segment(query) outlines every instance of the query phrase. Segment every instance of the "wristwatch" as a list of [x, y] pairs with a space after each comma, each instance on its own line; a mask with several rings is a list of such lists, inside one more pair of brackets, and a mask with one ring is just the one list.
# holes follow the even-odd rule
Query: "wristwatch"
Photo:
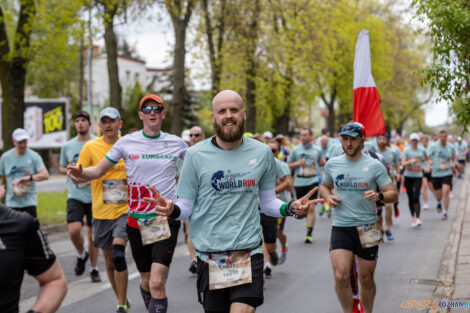
[[33, 181], [33, 175], [30, 175], [30, 181]]
[[382, 201], [384, 198], [384, 196], [382, 192], [379, 192], [378, 197], [379, 197], [379, 201]]

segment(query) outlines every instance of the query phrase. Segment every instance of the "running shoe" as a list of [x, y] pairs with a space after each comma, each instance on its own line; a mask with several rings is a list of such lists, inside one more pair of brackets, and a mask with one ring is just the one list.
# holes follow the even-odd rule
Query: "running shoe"
[[417, 219], [414, 217], [412, 217], [411, 227], [416, 227], [417, 225]]
[[264, 269], [264, 274], [267, 276], [271, 276], [272, 271], [271, 266], [270, 264], [265, 264]]
[[429, 205], [426, 201], [423, 205], [423, 210], [429, 210]]
[[85, 269], [86, 261], [88, 260], [89, 256], [88, 252], [85, 251], [85, 258], [83, 258], [77, 257], [76, 265], [74, 271], [75, 269], [75, 275], [78, 276], [82, 275], [84, 273]]
[[437, 206], [437, 212], [440, 213], [442, 212], [442, 206], [440, 202], [439, 202]]
[[197, 274], [197, 262], [196, 260], [192, 260], [190, 265], [189, 270], [192, 274]]
[[131, 308], [131, 304], [132, 304], [130, 300], [126, 298], [126, 305], [119, 305], [118, 304], [116, 313], [129, 313]]
[[319, 213], [319, 216], [322, 216], [324, 214], [325, 210], [325, 206], [322, 206]]
[[420, 219], [418, 217], [416, 220], [416, 225], [420, 227], [422, 226], [422, 223]]
[[90, 272], [90, 277], [92, 282], [101, 282], [100, 274], [98, 270], [94, 269], [93, 268]]
[[358, 299], [353, 299], [353, 308], [352, 313], [362, 313], [364, 312], [361, 301]]
[[442, 220], [447, 220], [448, 216], [448, 215], [447, 211], [444, 211], [442, 215]]
[[271, 264], [275, 266], [278, 265], [279, 259], [279, 257], [276, 251], [269, 253], [269, 257]]
[[398, 207], [394, 207], [394, 214], [395, 218], [398, 218], [400, 214], [399, 208]]
[[393, 241], [394, 239], [394, 238], [390, 230], [386, 230], [385, 233], [387, 237], [388, 241]]
[[459, 173], [457, 177], [459, 178], [457, 179], [462, 179], [462, 175], [460, 174]]
[[307, 234], [305, 241], [306, 244], [311, 244], [313, 243], [313, 239], [312, 236], [308, 235]]
[[287, 245], [285, 250], [281, 250], [281, 255], [279, 259], [279, 265], [283, 264], [286, 260], [287, 258], [287, 254], [288, 248]]
[[333, 210], [329, 209], [328, 208], [327, 213], [328, 218], [331, 218], [332, 212], [332, 211]]

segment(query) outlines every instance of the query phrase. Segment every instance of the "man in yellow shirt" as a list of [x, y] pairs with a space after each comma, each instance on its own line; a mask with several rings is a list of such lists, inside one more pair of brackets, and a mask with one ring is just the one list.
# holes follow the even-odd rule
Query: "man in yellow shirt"
[[[125, 249], [128, 239], [126, 230], [127, 220], [128, 201], [127, 179], [124, 160], [120, 159], [112, 168], [99, 178], [91, 181], [92, 205], [94, 245], [102, 250], [105, 258], [108, 277], [118, 300], [117, 313], [129, 313], [130, 304], [126, 297], [128, 281], [128, 274], [125, 256]], [[81, 150], [77, 165], [84, 168], [95, 166], [104, 158], [116, 141], [120, 138], [119, 134], [122, 124], [119, 112], [115, 108], [107, 107], [100, 112], [100, 126], [103, 136], [87, 142]], [[76, 179], [70, 175], [70, 169], [76, 165], [68, 165], [67, 172], [72, 180]], [[84, 183], [79, 181], [73, 181], [77, 183]]]

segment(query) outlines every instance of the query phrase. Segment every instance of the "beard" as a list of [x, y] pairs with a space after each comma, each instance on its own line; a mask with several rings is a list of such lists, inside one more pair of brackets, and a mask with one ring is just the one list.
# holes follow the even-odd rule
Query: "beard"
[[[244, 131], [244, 119], [242, 119], [240, 123], [236, 123], [238, 122], [233, 118], [229, 118], [222, 121], [221, 125], [220, 125], [215, 121], [213, 122], [213, 126], [217, 136], [222, 140], [226, 142], [230, 142], [231, 143], [237, 141], [242, 138]], [[233, 131], [224, 131], [223, 126], [230, 122], [231, 122], [239, 126]]]
[[347, 151], [348, 150], [343, 147], [343, 150], [345, 154], [351, 157], [355, 157], [359, 152], [360, 150], [361, 152], [363, 148], [363, 144], [360, 144], [359, 146], [354, 149], [352, 153], [348, 153]]

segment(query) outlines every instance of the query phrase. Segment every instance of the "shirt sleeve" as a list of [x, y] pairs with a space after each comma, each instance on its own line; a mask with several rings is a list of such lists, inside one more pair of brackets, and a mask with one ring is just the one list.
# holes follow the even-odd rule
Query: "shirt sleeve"
[[5, 175], [4, 160], [5, 160], [2, 154], [2, 157], [0, 159], [0, 175]]
[[89, 142], [85, 143], [85, 144], [80, 152], [78, 162], [77, 160], [77, 165], [81, 164], [83, 168], [85, 168], [91, 166], [91, 158], [90, 147]]
[[61, 166], [66, 167], [68, 163], [67, 161], [66, 154], [66, 145], [64, 145], [61, 147], [60, 156], [60, 165], [63, 165]]
[[34, 152], [34, 156], [33, 161], [35, 166], [36, 172], [36, 173], [45, 168], [44, 162], [43, 161], [41, 157], [38, 153]]
[[382, 187], [391, 183], [393, 183], [392, 182], [384, 166], [381, 166], [380, 162], [378, 160], [377, 163], [375, 167], [376, 173], [376, 182], [379, 187]]
[[125, 158], [126, 156], [125, 150], [123, 149], [123, 145], [122, 143], [124, 139], [124, 137], [122, 137], [113, 145], [109, 151], [105, 156], [107, 160], [114, 164], [117, 164], [121, 158]]
[[41, 274], [48, 270], [53, 264], [56, 258], [54, 254], [50, 248], [49, 242], [45, 233], [39, 223], [35, 218], [33, 223], [31, 223], [27, 233], [25, 257], [24, 261], [25, 267], [29, 274], [33, 276], [36, 276]]
[[324, 167], [324, 175], [322, 179], [326, 184], [331, 185], [332, 185], [333, 182], [330, 171], [331, 161], [327, 161]]
[[280, 167], [281, 169], [281, 178], [287, 176], [291, 174], [290, 170], [287, 164], [283, 162], [282, 162]]
[[188, 147], [188, 146], [182, 139], [181, 142], [181, 150], [179, 156], [180, 159], [183, 160], [184, 160]]
[[182, 168], [180, 176], [178, 182], [176, 193], [177, 197], [191, 200], [195, 200], [198, 194], [199, 185], [198, 181], [198, 177], [197, 173], [196, 168], [193, 163], [194, 161], [194, 155], [188, 152], [185, 157]]
[[266, 165], [266, 169], [260, 180], [259, 185], [259, 190], [261, 191], [273, 189], [275, 188], [276, 180], [276, 168], [275, 161], [271, 154], [271, 153], [267, 156]]
[[296, 160], [296, 151], [295, 147], [290, 151], [292, 152], [288, 155], [287, 162], [290, 163], [295, 162]]

